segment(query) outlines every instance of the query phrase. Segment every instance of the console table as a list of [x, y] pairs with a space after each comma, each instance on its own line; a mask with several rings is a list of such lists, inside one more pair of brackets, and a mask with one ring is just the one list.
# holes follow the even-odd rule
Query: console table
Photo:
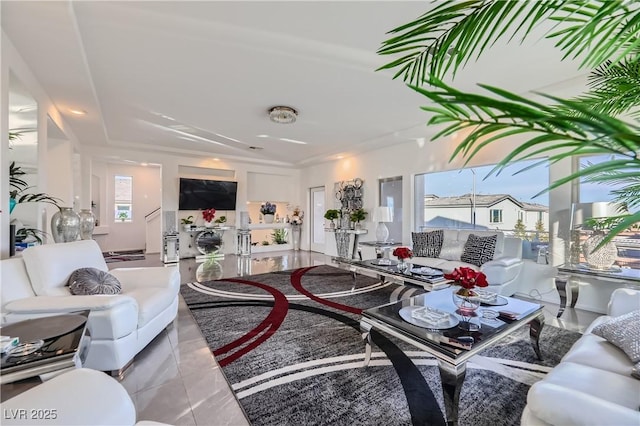
[[613, 282], [636, 288], [640, 288], [640, 270], [627, 268], [612, 268], [609, 270], [598, 270], [590, 268], [585, 264], [571, 265], [558, 265], [558, 271], [562, 274], [555, 278], [555, 285], [560, 297], [560, 307], [557, 316], [559, 318], [565, 310], [567, 302], [567, 291], [571, 292], [571, 298], [570, 307], [574, 308], [579, 296], [579, 285], [575, 282], [580, 278], [596, 277], [599, 280]]
[[[334, 233], [335, 235], [337, 251], [338, 256], [342, 258], [347, 258], [356, 259], [358, 248], [358, 244], [359, 236], [369, 232], [365, 229], [354, 229], [340, 228], [336, 229], [332, 228], [325, 228], [325, 231]], [[350, 251], [349, 243], [350, 245], [351, 235], [354, 235], [353, 244]], [[351, 250], [351, 256], [348, 255]]]

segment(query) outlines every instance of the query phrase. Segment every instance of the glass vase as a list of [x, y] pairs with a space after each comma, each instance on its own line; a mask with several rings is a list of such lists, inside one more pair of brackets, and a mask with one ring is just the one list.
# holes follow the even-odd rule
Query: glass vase
[[92, 235], [95, 228], [95, 217], [93, 213], [90, 209], [82, 209], [79, 214], [80, 220], [80, 238], [83, 240], [87, 240], [92, 239]]
[[400, 273], [405, 274], [409, 269], [409, 263], [407, 263], [405, 259], [399, 258], [399, 261], [397, 265], [397, 268]]
[[69, 207], [60, 207], [60, 210], [53, 215], [51, 221], [51, 230], [53, 238], [56, 243], [75, 241], [78, 237], [80, 230], [80, 216]]
[[480, 329], [479, 324], [472, 322], [472, 318], [477, 317], [476, 311], [480, 305], [480, 301], [476, 298], [477, 294], [471, 290], [465, 289], [461, 289], [452, 293], [452, 298], [453, 302], [456, 307], [456, 313], [462, 317], [458, 327], [467, 331], [476, 331]]

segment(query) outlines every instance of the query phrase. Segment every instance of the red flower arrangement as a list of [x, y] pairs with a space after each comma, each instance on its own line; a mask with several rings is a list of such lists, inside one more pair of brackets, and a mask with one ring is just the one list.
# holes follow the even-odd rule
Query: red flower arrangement
[[216, 211], [214, 208], [210, 208], [210, 209], [203, 210], [202, 213], [203, 218], [206, 222], [210, 222], [214, 220]]
[[398, 247], [393, 250], [392, 254], [398, 258], [403, 260], [408, 258], [412, 258], [413, 257], [413, 253], [411, 249], [407, 247]]
[[473, 268], [466, 267], [455, 268], [451, 274], [444, 274], [445, 279], [453, 280], [457, 284], [464, 288], [459, 290], [458, 294], [465, 296], [472, 296], [476, 294], [470, 290], [476, 287], [487, 287], [488, 284], [485, 273], [471, 269]]

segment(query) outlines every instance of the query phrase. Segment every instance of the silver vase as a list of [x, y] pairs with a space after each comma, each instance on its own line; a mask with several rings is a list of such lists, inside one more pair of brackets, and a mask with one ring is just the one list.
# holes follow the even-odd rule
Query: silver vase
[[53, 238], [56, 243], [75, 241], [78, 237], [80, 229], [80, 216], [69, 207], [60, 207], [60, 210], [53, 215], [51, 221], [51, 230]]
[[81, 209], [79, 214], [80, 220], [80, 238], [83, 240], [88, 240], [92, 239], [92, 235], [95, 227], [95, 217], [93, 213], [90, 209]]

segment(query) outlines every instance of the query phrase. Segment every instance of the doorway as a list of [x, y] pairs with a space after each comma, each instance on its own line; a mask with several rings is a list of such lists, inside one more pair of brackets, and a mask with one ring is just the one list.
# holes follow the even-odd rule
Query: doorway
[[325, 249], [324, 213], [325, 213], [325, 187], [314, 187], [310, 189], [310, 225], [310, 250], [315, 252], [324, 253]]

